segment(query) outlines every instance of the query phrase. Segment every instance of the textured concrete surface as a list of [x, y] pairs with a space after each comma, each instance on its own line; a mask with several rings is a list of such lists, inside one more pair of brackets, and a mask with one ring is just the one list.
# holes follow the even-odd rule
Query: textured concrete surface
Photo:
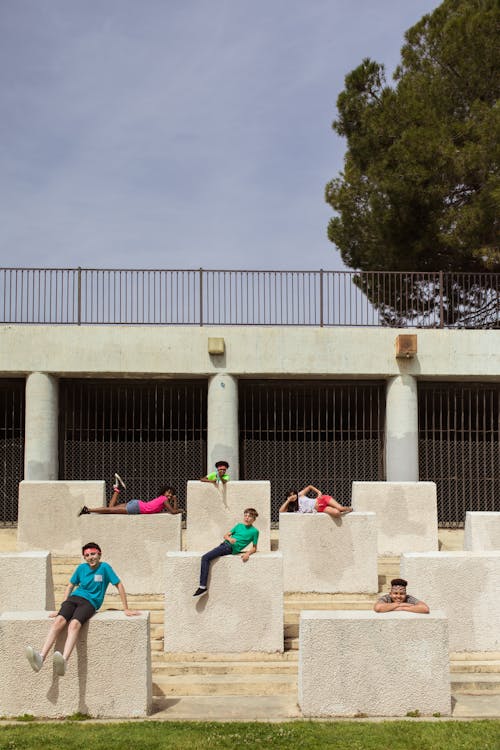
[[214, 547], [223, 541], [223, 536], [236, 524], [243, 521], [243, 512], [246, 507], [253, 507], [258, 511], [259, 515], [254, 524], [259, 531], [258, 550], [264, 552], [270, 552], [270, 481], [236, 481], [232, 480], [225, 484], [214, 485], [191, 480], [187, 484], [187, 509], [186, 542], [188, 551], [205, 551]]
[[378, 553], [384, 555], [397, 555], [407, 552], [434, 551], [438, 549], [437, 505], [435, 482], [355, 482], [352, 486], [352, 506], [357, 511], [371, 511], [376, 513], [378, 544]]
[[209, 579], [208, 594], [200, 598], [194, 598], [192, 593], [198, 588], [201, 554], [191, 552], [167, 553], [166, 578], [164, 651], [185, 652], [283, 652], [283, 562], [281, 553], [255, 553], [245, 564], [239, 555], [230, 555], [214, 560], [211, 565]]
[[304, 716], [351, 716], [361, 713], [371, 716], [405, 716], [408, 711], [418, 710], [422, 716], [438, 712], [446, 716], [451, 713], [447, 621], [443, 612], [437, 612], [428, 616], [407, 612], [392, 612], [386, 613], [342, 611], [333, 612], [315, 611], [302, 611], [300, 623], [298, 702]]
[[378, 592], [377, 555], [377, 538], [375, 513], [350, 513], [338, 519], [333, 518], [324, 513], [312, 514], [286, 513], [280, 514], [279, 550], [283, 554], [284, 588], [286, 592], [317, 592], [332, 593], [353, 592], [374, 593]]
[[450, 651], [500, 651], [500, 551], [480, 552], [456, 552], [414, 553], [404, 554], [401, 558], [401, 575], [409, 581], [408, 589], [410, 593], [414, 592], [428, 604], [432, 613], [435, 608], [445, 611], [449, 621]]
[[500, 551], [500, 512], [472, 512], [466, 511], [464, 538], [464, 550], [469, 551]]
[[[19, 486], [18, 549], [23, 550], [48, 550], [56, 554], [78, 554], [81, 548], [80, 522], [77, 515], [82, 506], [105, 506], [105, 481], [22, 481]], [[99, 543], [99, 539], [87, 540]]]
[[[79, 641], [68, 663], [66, 675], [61, 678], [54, 673], [51, 654], [38, 674], [33, 671], [24, 654], [25, 645], [31, 645], [40, 649], [52, 622], [44, 612], [4, 612], [0, 617], [0, 711], [3, 716], [18, 716], [25, 713], [40, 717], [56, 717], [69, 715], [79, 712], [98, 717], [123, 718], [144, 717], [150, 713], [152, 704], [150, 644], [149, 637], [149, 613], [127, 618], [122, 612], [99, 612], [83, 627]], [[64, 634], [55, 646], [62, 651], [65, 639]]]
[[127, 593], [133, 594], [146, 593], [163, 593], [165, 589], [165, 556], [168, 551], [181, 551], [181, 516], [162, 513], [147, 515], [102, 515], [94, 514], [81, 516], [79, 520], [80, 528], [80, 539], [82, 544], [89, 540], [97, 541], [102, 549], [104, 558], [115, 570], [123, 582]]
[[55, 606], [52, 573], [51, 557], [48, 551], [34, 551], [32, 552], [10, 552], [0, 553], [0, 611], [20, 611], [29, 609], [46, 610], [53, 610]]

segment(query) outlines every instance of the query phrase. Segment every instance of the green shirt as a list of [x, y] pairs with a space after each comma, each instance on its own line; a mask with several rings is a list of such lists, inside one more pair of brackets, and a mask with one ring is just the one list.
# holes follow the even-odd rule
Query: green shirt
[[253, 545], [257, 546], [259, 531], [253, 526], [247, 526], [243, 523], [239, 523], [229, 531], [231, 537], [235, 538], [236, 541], [232, 544], [232, 554], [237, 554], [243, 550], [248, 544], [253, 543]]
[[[217, 480], [218, 474], [218, 472], [210, 472], [206, 477], [207, 480], [213, 481]], [[218, 478], [221, 479], [225, 481], [229, 481], [230, 477], [228, 474], [225, 474], [221, 477]]]

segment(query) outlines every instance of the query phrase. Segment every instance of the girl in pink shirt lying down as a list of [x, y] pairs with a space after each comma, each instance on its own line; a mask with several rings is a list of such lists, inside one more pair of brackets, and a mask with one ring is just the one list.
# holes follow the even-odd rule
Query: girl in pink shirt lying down
[[164, 511], [173, 514], [182, 513], [182, 509], [178, 508], [178, 501], [173, 487], [167, 486], [160, 490], [159, 496], [147, 502], [137, 499], [133, 499], [124, 504], [118, 504], [120, 489], [119, 484], [126, 490], [126, 485], [118, 474], [115, 474], [115, 482], [113, 488], [113, 493], [109, 507], [102, 507], [90, 508], [86, 506], [82, 507], [78, 514], [79, 515], [94, 513], [107, 514], [127, 514], [131, 515], [160, 513]]

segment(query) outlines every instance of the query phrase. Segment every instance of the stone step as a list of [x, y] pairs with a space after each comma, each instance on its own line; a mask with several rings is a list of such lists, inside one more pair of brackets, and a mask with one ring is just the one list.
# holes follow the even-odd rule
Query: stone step
[[264, 661], [260, 660], [254, 661], [196, 662], [160, 662], [154, 661], [153, 666], [154, 679], [161, 676], [169, 677], [191, 675], [195, 676], [242, 675], [248, 676], [261, 675], [268, 675], [270, 679], [279, 674], [293, 675], [297, 678], [299, 664], [295, 661]]
[[496, 694], [500, 695], [500, 673], [492, 674], [473, 674], [469, 672], [452, 672], [450, 676], [451, 682], [451, 692], [456, 693], [476, 695], [483, 694]]
[[210, 695], [272, 695], [297, 694], [297, 675], [269, 674], [248, 674], [244, 675], [226, 674], [205, 676], [201, 675], [192, 675], [168, 676], [153, 674], [153, 694], [157, 696]]
[[288, 652], [263, 653], [249, 652], [234, 653], [230, 652], [218, 653], [196, 652], [165, 652], [161, 654], [155, 654], [153, 665], [160, 664], [168, 664], [177, 662], [184, 663], [192, 663], [196, 664], [201, 663], [214, 664], [240, 662], [254, 662], [254, 661], [275, 663], [288, 662], [288, 661], [298, 663], [298, 652]]
[[496, 674], [500, 677], [500, 660], [495, 661], [493, 660], [471, 660], [467, 661], [450, 661], [450, 673], [475, 674]]

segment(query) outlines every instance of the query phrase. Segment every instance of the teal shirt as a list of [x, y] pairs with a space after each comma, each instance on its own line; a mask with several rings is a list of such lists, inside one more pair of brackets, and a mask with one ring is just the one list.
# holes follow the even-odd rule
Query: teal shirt
[[81, 597], [87, 599], [97, 611], [102, 604], [107, 588], [109, 584], [117, 585], [120, 580], [110, 565], [105, 562], [101, 562], [97, 568], [93, 569], [86, 563], [80, 564], [76, 569], [70, 579], [70, 583], [78, 587], [72, 591], [72, 595]]
[[231, 537], [235, 538], [235, 542], [232, 546], [232, 554], [237, 554], [243, 550], [250, 542], [257, 546], [259, 531], [253, 526], [247, 526], [243, 523], [239, 523], [229, 531]]

